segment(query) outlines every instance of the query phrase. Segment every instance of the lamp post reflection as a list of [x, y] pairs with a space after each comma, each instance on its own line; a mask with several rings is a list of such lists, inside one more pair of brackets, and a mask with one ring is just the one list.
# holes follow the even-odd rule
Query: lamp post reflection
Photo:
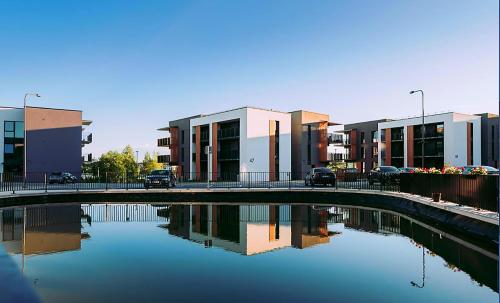
[[412, 286], [419, 288], [424, 288], [425, 284], [425, 248], [422, 244], [422, 283], [421, 285], [413, 281], [410, 282]]

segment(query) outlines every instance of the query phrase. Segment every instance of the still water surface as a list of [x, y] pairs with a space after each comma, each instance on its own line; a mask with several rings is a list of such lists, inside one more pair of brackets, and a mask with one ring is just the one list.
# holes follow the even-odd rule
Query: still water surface
[[200, 205], [92, 204], [67, 204], [37, 207], [0, 209], [0, 242], [17, 263], [44, 302], [343, 302], [498, 302], [498, 251], [492, 251], [406, 217], [374, 209], [348, 208], [301, 205], [232, 205], [209, 204]]

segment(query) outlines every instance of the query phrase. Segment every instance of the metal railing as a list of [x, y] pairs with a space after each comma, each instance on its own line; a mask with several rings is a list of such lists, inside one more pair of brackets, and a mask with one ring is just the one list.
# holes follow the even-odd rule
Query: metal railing
[[[78, 172], [56, 176], [50, 173], [28, 173], [25, 178], [22, 173], [0, 173], [0, 192], [39, 191], [93, 190], [128, 189], [170, 188], [174, 187], [187, 189], [202, 188], [304, 188], [323, 186], [321, 182], [315, 181], [313, 186], [303, 179], [293, 179], [291, 172], [209, 172], [187, 172], [174, 174], [171, 182], [166, 178], [157, 180], [160, 182], [146, 185], [148, 174], [103, 172], [96, 174]], [[352, 172], [348, 170], [338, 170], [333, 188], [338, 189], [368, 190], [402, 192], [431, 197], [433, 193], [440, 193], [442, 200], [492, 211], [498, 211], [499, 176], [451, 175], [413, 174], [402, 173], [398, 174], [379, 174]], [[326, 186], [331, 187], [331, 181]]]

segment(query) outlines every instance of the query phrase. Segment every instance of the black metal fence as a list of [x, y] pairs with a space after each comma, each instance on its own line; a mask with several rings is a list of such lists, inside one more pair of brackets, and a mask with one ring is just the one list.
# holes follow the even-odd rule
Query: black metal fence
[[[6, 173], [0, 174], [0, 192], [10, 192], [36, 190], [40, 191], [63, 190], [97, 190], [120, 189], [143, 189], [148, 175], [144, 174], [130, 173], [126, 174], [110, 173], [91, 174], [78, 172], [79, 173], [70, 173], [72, 177], [62, 178], [53, 178], [50, 173], [28, 173], [25, 178], [22, 173]], [[293, 179], [291, 172], [244, 172], [224, 173], [189, 172], [175, 174], [175, 187], [180, 188], [295, 188], [333, 186], [329, 183], [325, 185], [320, 183], [306, 185], [305, 179]], [[397, 180], [382, 182], [370, 180], [367, 174], [339, 172], [333, 188], [399, 191], [399, 185]], [[162, 187], [161, 181], [157, 186], [150, 184], [149, 188]], [[174, 184], [168, 184], [170, 188]]]
[[[382, 175], [376, 176], [368, 174], [338, 171], [336, 181], [333, 187], [337, 189], [349, 189], [387, 191], [399, 191], [429, 197], [434, 193], [441, 193], [442, 200], [498, 212], [498, 206], [499, 180], [497, 176], [451, 175], [415, 174]], [[144, 189], [147, 175], [134, 173], [123, 174], [115, 173], [109, 173], [91, 174], [78, 172], [72, 174], [72, 178], [61, 179], [53, 178], [50, 173], [28, 173], [26, 177], [19, 173], [6, 173], [0, 174], [0, 192], [11, 192], [36, 190], [40, 191], [83, 190], [136, 189]], [[324, 186], [317, 183], [313, 186], [302, 180], [293, 179], [291, 172], [243, 172], [225, 173], [190, 172], [175, 175], [175, 188], [182, 188], [298, 188]], [[160, 181], [157, 187], [162, 188]]]
[[400, 179], [400, 191], [417, 195], [431, 197], [433, 193], [440, 193], [443, 200], [487, 210], [498, 212], [499, 175], [462, 175], [440, 174], [401, 174]]

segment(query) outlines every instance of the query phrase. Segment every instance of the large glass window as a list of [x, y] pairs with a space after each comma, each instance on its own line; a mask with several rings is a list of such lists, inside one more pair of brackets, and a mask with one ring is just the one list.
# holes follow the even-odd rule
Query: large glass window
[[21, 121], [5, 121], [4, 124], [4, 172], [21, 172], [23, 169], [24, 137], [24, 123]]

